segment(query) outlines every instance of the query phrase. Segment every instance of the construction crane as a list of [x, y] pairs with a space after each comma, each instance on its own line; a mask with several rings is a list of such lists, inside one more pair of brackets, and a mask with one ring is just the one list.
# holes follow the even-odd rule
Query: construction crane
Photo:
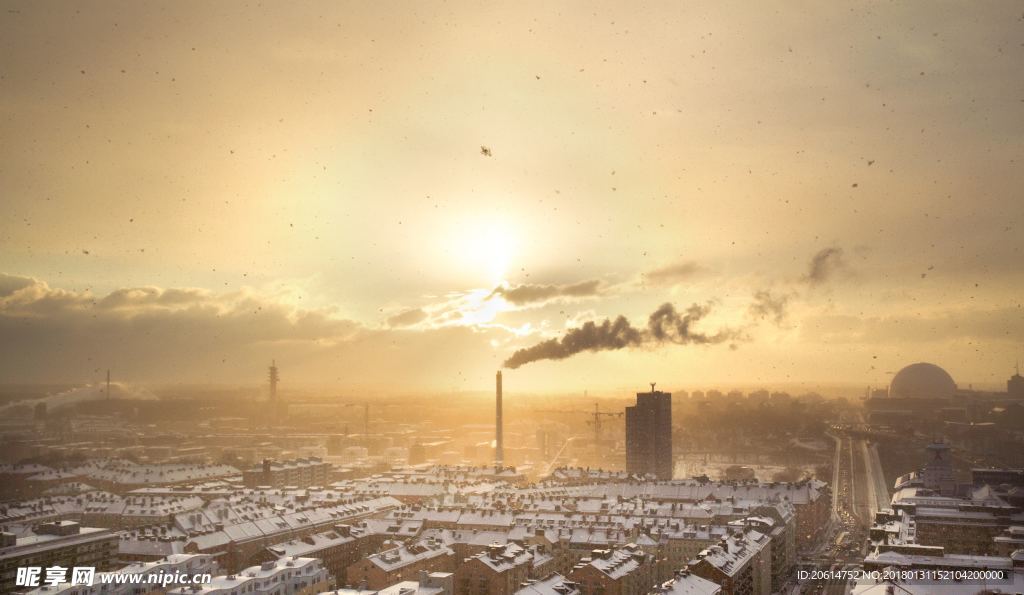
[[595, 433], [594, 439], [595, 449], [600, 444], [601, 428], [601, 420], [602, 416], [610, 416], [621, 417], [625, 414], [622, 412], [603, 412], [599, 410], [599, 405], [596, 401], [593, 414], [592, 412], [593, 419], [586, 424], [593, 426]]
[[602, 417], [611, 416], [621, 417], [625, 414], [622, 412], [605, 412], [599, 410], [599, 403], [595, 402], [593, 412], [577, 410], [540, 410], [536, 412], [541, 413], [570, 414], [583, 414], [592, 416], [592, 420], [585, 422], [590, 426], [594, 427], [594, 443], [596, 448], [600, 444]]

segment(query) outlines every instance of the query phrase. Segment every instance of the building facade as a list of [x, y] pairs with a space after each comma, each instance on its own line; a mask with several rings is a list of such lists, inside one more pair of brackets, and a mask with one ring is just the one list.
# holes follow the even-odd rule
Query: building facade
[[673, 467], [671, 424], [672, 414], [671, 393], [653, 390], [653, 383], [651, 392], [637, 394], [635, 405], [625, 409], [626, 436], [626, 467], [628, 473], [641, 475], [650, 474], [665, 480], [672, 479]]

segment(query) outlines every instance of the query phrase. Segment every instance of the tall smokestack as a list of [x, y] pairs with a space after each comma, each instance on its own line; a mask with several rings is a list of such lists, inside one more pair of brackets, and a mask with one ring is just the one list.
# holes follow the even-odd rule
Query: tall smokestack
[[111, 398], [110, 386], [111, 384], [110, 370], [108, 369], [106, 373], [106, 398], [109, 399]]
[[502, 373], [499, 369], [496, 374], [496, 437], [495, 460], [496, 469], [499, 471], [503, 468], [503, 429], [502, 384]]

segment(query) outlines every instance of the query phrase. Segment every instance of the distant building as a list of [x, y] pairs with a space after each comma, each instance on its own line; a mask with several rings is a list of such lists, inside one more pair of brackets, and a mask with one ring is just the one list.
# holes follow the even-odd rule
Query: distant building
[[888, 397], [897, 398], [949, 399], [956, 393], [957, 387], [953, 379], [943, 368], [930, 363], [920, 362], [906, 366], [897, 372], [890, 384]]
[[719, 595], [722, 591], [721, 586], [715, 583], [691, 573], [688, 569], [682, 569], [677, 571], [672, 579], [658, 586], [651, 591], [651, 595]]
[[931, 363], [919, 362], [904, 367], [896, 373], [891, 382], [887, 392], [876, 391], [866, 402], [869, 420], [874, 423], [898, 426], [919, 424], [926, 420], [939, 421], [949, 416], [948, 410], [953, 404], [953, 398], [957, 391], [957, 387], [953, 379], [944, 369]]
[[723, 595], [769, 595], [772, 591], [771, 560], [771, 538], [754, 530], [744, 530], [729, 535], [716, 544], [698, 554], [697, 560], [690, 565], [691, 572], [716, 584], [721, 585]]
[[658, 478], [667, 480], [672, 478], [673, 469], [671, 423], [671, 393], [655, 391], [653, 383], [651, 392], [636, 394], [636, 405], [626, 408], [626, 471], [633, 474], [652, 474]]
[[1024, 398], [1024, 376], [1021, 376], [1018, 364], [1014, 375], [1007, 381], [1007, 392], [1010, 397], [1019, 398]]
[[170, 595], [237, 595], [243, 593], [257, 595], [312, 595], [327, 591], [331, 586], [330, 576], [319, 559], [293, 557], [264, 563], [258, 566], [249, 567], [237, 573], [212, 577], [212, 582], [207, 584], [181, 587], [166, 591]]
[[58, 566], [68, 568], [79, 566], [92, 566], [99, 570], [109, 570], [118, 554], [119, 534], [107, 529], [82, 527], [75, 521], [52, 521], [35, 526], [34, 534], [19, 536], [6, 532], [0, 533], [0, 584], [4, 589], [15, 584], [17, 567]]
[[516, 591], [514, 595], [582, 595], [577, 584], [570, 581], [558, 573], [553, 573], [541, 580], [529, 581]]
[[369, 588], [379, 590], [398, 582], [413, 580], [420, 576], [420, 571], [435, 572], [454, 572], [456, 564], [453, 551], [445, 545], [435, 540], [421, 540], [414, 543], [397, 546], [372, 555], [350, 566], [347, 570], [347, 583], [352, 584], [364, 585]]
[[296, 487], [327, 486], [331, 468], [331, 464], [314, 457], [281, 461], [263, 460], [261, 465], [243, 471], [243, 484], [247, 487], [255, 487], [259, 486], [278, 487], [292, 486]]
[[421, 570], [417, 581], [402, 581], [381, 589], [365, 589], [357, 587], [339, 589], [320, 595], [453, 595], [453, 574], [441, 572], [429, 573]]
[[1022, 471], [1015, 469], [973, 469], [971, 484], [956, 484], [950, 463], [951, 455], [948, 445], [937, 441], [928, 446], [930, 458], [920, 472], [911, 472], [897, 479], [890, 509], [879, 511], [869, 534], [871, 549], [880, 554], [893, 553], [910, 556], [932, 557], [945, 555], [970, 556], [986, 556], [1012, 553], [1020, 542], [1024, 519], [1019, 500], [1020, 486], [1012, 483], [1022, 481]]
[[1006, 484], [1011, 486], [1024, 487], [1024, 469], [994, 469], [976, 468], [971, 470], [972, 482], [973, 486], [995, 485]]
[[327, 571], [342, 585], [345, 581], [347, 568], [374, 551], [374, 546], [379, 546], [384, 538], [375, 539], [364, 532], [353, 532], [351, 525], [340, 524], [326, 532], [309, 534], [298, 538], [268, 546], [260, 555], [256, 556], [255, 562], [261, 563], [289, 557], [316, 558], [320, 560]]
[[932, 457], [926, 463], [921, 472], [921, 478], [924, 487], [943, 496], [955, 496], [957, 492], [957, 484], [952, 465], [952, 458], [949, 445], [943, 442], [933, 442], [926, 447]]
[[509, 595], [530, 578], [533, 556], [531, 552], [517, 544], [511, 543], [503, 545], [495, 543], [489, 546], [486, 551], [464, 560], [456, 572], [456, 595]]
[[[173, 554], [155, 561], [131, 563], [109, 573], [115, 577], [111, 583], [95, 582], [91, 585], [74, 584], [66, 582], [55, 585], [44, 585], [28, 592], [28, 595], [136, 595], [140, 592], [155, 595], [166, 592], [158, 583], [151, 587], [144, 581], [155, 580], [148, 578], [155, 575], [187, 574], [191, 576], [208, 574], [212, 577], [217, 574], [218, 568], [212, 557], [207, 555]], [[116, 582], [122, 575], [132, 577], [133, 582]]]
[[656, 565], [654, 557], [644, 552], [638, 546], [631, 544], [615, 551], [608, 549], [594, 550], [590, 558], [583, 558], [570, 574], [569, 579], [577, 584], [582, 595], [644, 595], [656, 582]]

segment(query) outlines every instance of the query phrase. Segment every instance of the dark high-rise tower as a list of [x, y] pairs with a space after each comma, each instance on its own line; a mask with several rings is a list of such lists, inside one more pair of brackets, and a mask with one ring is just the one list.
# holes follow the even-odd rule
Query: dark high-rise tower
[[503, 454], [503, 429], [502, 384], [502, 373], [499, 369], [496, 374], [496, 425], [495, 458], [495, 467], [500, 471], [503, 467], [504, 463]]
[[1024, 398], [1024, 377], [1021, 376], [1019, 363], [1018, 361], [1015, 373], [1007, 382], [1007, 393], [1012, 397], [1020, 397]]
[[269, 400], [272, 402], [276, 402], [277, 396], [277, 387], [279, 379], [278, 370], [276, 366], [276, 361], [272, 359], [272, 364], [269, 368]]
[[655, 384], [651, 382], [651, 393], [637, 393], [635, 405], [625, 409], [626, 434], [626, 464], [627, 472], [635, 474], [652, 474], [661, 479], [671, 479], [673, 470], [671, 427], [671, 393], [655, 391]]

